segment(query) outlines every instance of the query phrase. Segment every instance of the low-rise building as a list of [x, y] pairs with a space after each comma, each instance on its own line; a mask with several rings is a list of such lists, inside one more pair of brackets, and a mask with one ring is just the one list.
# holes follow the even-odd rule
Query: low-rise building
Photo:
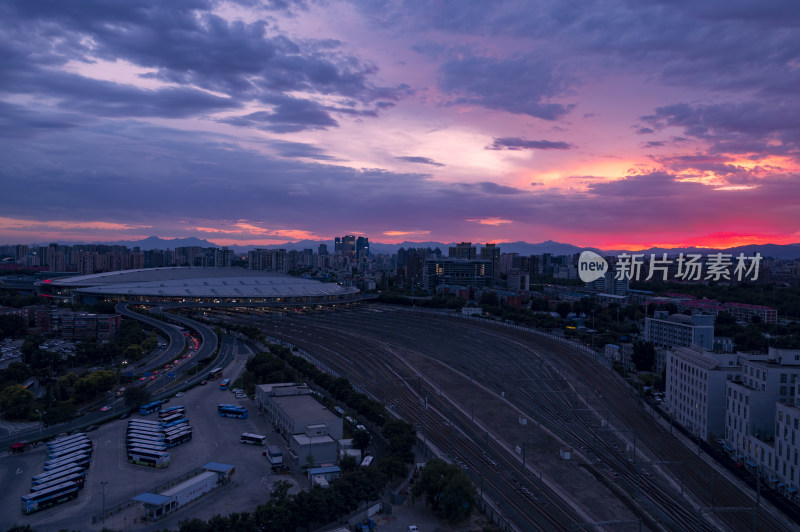
[[710, 350], [714, 348], [714, 317], [709, 315], [697, 315], [689, 316], [681, 314], [667, 315], [666, 311], [657, 311], [654, 318], [646, 318], [645, 325], [644, 339], [653, 343], [656, 347], [672, 349], [694, 345]]
[[342, 420], [312, 396], [310, 388], [306, 384], [286, 383], [258, 385], [256, 389], [256, 403], [262, 412], [286, 441], [295, 462], [302, 466], [311, 466], [327, 463], [337, 463], [337, 441], [343, 437], [343, 427]]

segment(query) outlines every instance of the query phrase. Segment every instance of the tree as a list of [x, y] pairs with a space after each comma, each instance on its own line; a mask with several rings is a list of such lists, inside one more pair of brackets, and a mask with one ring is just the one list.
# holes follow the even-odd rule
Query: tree
[[357, 469], [359, 465], [359, 463], [356, 458], [350, 455], [344, 455], [339, 460], [339, 467], [343, 473]]
[[20, 384], [15, 384], [5, 388], [0, 394], [0, 408], [8, 418], [27, 419], [33, 406], [34, 397], [33, 393]]
[[633, 345], [632, 361], [634, 364], [637, 371], [652, 371], [655, 360], [655, 345], [651, 342], [639, 341], [637, 340]]
[[75, 406], [69, 403], [60, 403], [49, 408], [42, 416], [42, 421], [46, 427], [69, 421], [74, 417], [76, 410]]
[[369, 432], [365, 430], [361, 429], [357, 429], [353, 434], [353, 446], [361, 451], [361, 458], [363, 461], [365, 449], [370, 445], [371, 441], [371, 437]]
[[475, 487], [465, 472], [456, 465], [449, 464], [437, 458], [428, 461], [422, 471], [419, 479], [412, 489], [412, 499], [424, 498], [426, 504], [453, 523], [457, 523], [468, 519], [477, 501], [477, 493]]
[[562, 318], [566, 318], [569, 313], [570, 313], [571, 309], [570, 304], [566, 302], [559, 302], [556, 306], [556, 311]]
[[496, 293], [492, 291], [488, 290], [483, 290], [479, 301], [480, 305], [493, 306], [499, 306], [499, 299]]
[[0, 380], [13, 382], [14, 383], [23, 384], [32, 374], [31, 368], [27, 365], [21, 362], [12, 362], [2, 373], [2, 378]]
[[21, 348], [24, 362], [30, 365], [33, 360], [39, 356], [41, 350], [40, 346], [44, 341], [44, 337], [39, 334], [33, 334], [26, 337]]
[[287, 498], [289, 490], [292, 485], [289, 481], [280, 480], [273, 483], [271, 496], [273, 500], [279, 501], [283, 501]]
[[132, 386], [127, 388], [124, 393], [124, 400], [127, 407], [137, 408], [143, 404], [149, 403], [151, 401], [152, 397], [148, 390], [141, 386]]
[[144, 355], [144, 351], [140, 345], [136, 344], [130, 344], [124, 349], [123, 354], [124, 359], [129, 360], [138, 360]]

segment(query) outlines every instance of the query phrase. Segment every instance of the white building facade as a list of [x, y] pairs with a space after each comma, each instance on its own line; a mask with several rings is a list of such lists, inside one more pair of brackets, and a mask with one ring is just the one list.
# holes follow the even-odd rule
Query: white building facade
[[696, 345], [708, 350], [713, 349], [714, 339], [714, 316], [706, 315], [696, 315], [690, 316], [679, 314], [668, 316], [660, 315], [664, 317], [646, 318], [644, 336], [646, 341], [650, 341], [657, 347], [671, 349]]
[[790, 350], [770, 348], [767, 356], [752, 357], [742, 363], [742, 381], [728, 383], [726, 402], [727, 406], [726, 425], [726, 450], [744, 465], [748, 470], [759, 473], [769, 483], [778, 489], [779, 485], [788, 495], [790, 486], [796, 494], [798, 487], [798, 469], [795, 463], [795, 454], [798, 450], [798, 435], [795, 428], [795, 420], [800, 427], [800, 412], [796, 405], [798, 377], [800, 373], [800, 350]]
[[742, 370], [736, 354], [722, 354], [710, 352], [696, 346], [683, 347], [667, 352], [666, 367], [666, 392], [665, 397], [668, 409], [677, 421], [693, 434], [705, 440], [721, 439], [725, 433], [726, 385], [740, 376]]

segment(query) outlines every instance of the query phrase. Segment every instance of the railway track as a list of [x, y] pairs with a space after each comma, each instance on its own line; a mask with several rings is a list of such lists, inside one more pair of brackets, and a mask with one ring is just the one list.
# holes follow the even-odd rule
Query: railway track
[[[510, 522], [537, 530], [565, 530], [593, 519], [541, 484], [529, 465], [524, 471], [510, 441], [485, 440], [487, 432], [473, 423], [468, 401], [458, 404], [440, 395], [442, 385], [420, 374], [422, 370], [395, 362], [399, 358], [446, 365], [470, 380], [500, 395], [539, 423], [542, 429], [581, 450], [593, 474], [614, 476], [606, 481], [625, 487], [654, 514], [656, 520], [644, 521], [653, 528], [680, 530], [751, 530], [753, 525], [753, 514], [737, 510], [714, 515], [703, 509], [714, 503], [725, 508], [753, 508], [755, 501], [736, 485], [719, 476], [714, 479], [714, 495], [711, 501], [711, 466], [661, 428], [614, 375], [585, 354], [563, 344], [522, 330], [491, 324], [404, 311], [375, 313], [367, 310], [283, 317], [250, 315], [241, 319], [250, 324], [256, 319], [266, 334], [284, 339], [312, 353], [367, 392], [392, 405], [401, 416], [423, 428], [426, 439], [467, 468], [477, 485], [482, 482], [488, 494], [495, 496]], [[761, 511], [757, 522], [759, 529], [787, 529], [786, 521]], [[430, 343], [431, 330], [447, 331]], [[637, 454], [628, 449], [633, 436]], [[504, 480], [486, 483], [489, 476]], [[423, 406], [425, 396], [428, 400], [428, 411]], [[438, 415], [428, 415], [434, 407]]]

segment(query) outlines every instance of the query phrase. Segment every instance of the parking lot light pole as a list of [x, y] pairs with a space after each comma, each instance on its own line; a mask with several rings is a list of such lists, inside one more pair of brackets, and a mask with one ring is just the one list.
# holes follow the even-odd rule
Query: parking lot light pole
[[101, 484], [103, 488], [102, 501], [102, 519], [104, 525], [105, 523], [105, 499], [106, 487], [108, 483], [108, 481], [101, 481]]

